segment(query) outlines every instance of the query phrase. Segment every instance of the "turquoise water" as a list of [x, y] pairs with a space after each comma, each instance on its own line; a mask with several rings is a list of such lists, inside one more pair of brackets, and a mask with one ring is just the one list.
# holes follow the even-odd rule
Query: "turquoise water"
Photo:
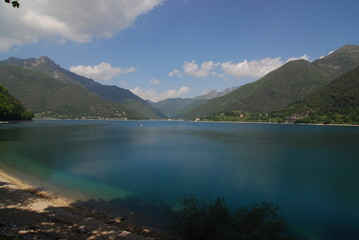
[[0, 161], [1, 167], [39, 186], [73, 198], [85, 204], [116, 214], [124, 215], [143, 224], [153, 224], [155, 219], [161, 222], [159, 217], [164, 204], [170, 204], [188, 194], [224, 196], [231, 207], [248, 206], [254, 201], [270, 201], [282, 208], [281, 213], [286, 216], [291, 230], [307, 239], [357, 239], [359, 232], [359, 127], [353, 127], [253, 124], [176, 122], [158, 121], [131, 121], [127, 122], [107, 121], [48, 121], [38, 120], [32, 122], [0, 125]]

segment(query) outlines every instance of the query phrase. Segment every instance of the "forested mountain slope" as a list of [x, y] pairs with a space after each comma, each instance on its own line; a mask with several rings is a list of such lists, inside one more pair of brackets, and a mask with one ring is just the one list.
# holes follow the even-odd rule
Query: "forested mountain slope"
[[34, 117], [32, 113], [27, 111], [21, 102], [9, 94], [7, 90], [4, 87], [0, 86], [0, 121], [13, 121], [26, 120], [30, 120]]
[[38, 59], [32, 58], [28, 59], [10, 58], [6, 60], [0, 62], [0, 64], [3, 64], [21, 67], [46, 74], [64, 83], [72, 83], [76, 82], [80, 84], [88, 90], [96, 94], [105, 99], [115, 102], [119, 103], [128, 107], [143, 115], [147, 118], [160, 118], [164, 116], [144, 100], [134, 94], [130, 91], [116, 86], [109, 86], [103, 85], [91, 79], [78, 75], [63, 68], [55, 63], [47, 57], [41, 57]]
[[73, 81], [56, 78], [40, 72], [20, 67], [0, 64], [0, 84], [7, 88], [9, 92], [23, 103], [25, 107], [35, 113], [36, 117], [45, 118], [49, 117], [54, 118], [105, 118], [124, 119], [128, 118], [133, 119], [144, 118], [144, 116], [129, 108], [123, 105], [106, 100], [95, 94], [89, 91], [81, 85]]
[[216, 116], [220, 114], [224, 115], [236, 112], [261, 113], [265, 114], [277, 109], [282, 108], [304, 97], [327, 84], [338, 76], [359, 65], [359, 46], [353, 45], [347, 45], [324, 57], [311, 63], [304, 60], [298, 60], [289, 62], [277, 69], [269, 73], [257, 81], [247, 84], [228, 94], [222, 97], [216, 98], [191, 111], [184, 115], [188, 118]]
[[327, 85], [311, 94], [305, 98], [292, 104], [286, 108], [272, 113], [270, 116], [298, 123], [340, 123], [359, 124], [359, 67], [356, 68], [340, 76]]

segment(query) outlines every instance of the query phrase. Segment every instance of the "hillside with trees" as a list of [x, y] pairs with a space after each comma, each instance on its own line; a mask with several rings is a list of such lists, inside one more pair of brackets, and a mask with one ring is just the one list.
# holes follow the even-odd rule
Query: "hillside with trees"
[[307, 97], [294, 103], [283, 109], [271, 113], [271, 117], [286, 121], [297, 123], [308, 123], [339, 124], [359, 124], [359, 67], [356, 68], [340, 76], [329, 84], [319, 90], [314, 92]]
[[0, 86], [0, 121], [13, 121], [30, 120], [33, 118], [33, 114], [25, 109], [21, 102], [9, 94], [9, 92], [4, 87]]
[[0, 64], [0, 84], [7, 88], [9, 92], [23, 103], [25, 107], [33, 112], [37, 118], [48, 118], [73, 119], [77, 118], [90, 119], [144, 119], [144, 116], [129, 108], [120, 104], [106, 100], [95, 94], [87, 90], [81, 85], [75, 82], [67, 81], [50, 76], [46, 74], [20, 67]]
[[3, 64], [20, 67], [45, 74], [58, 80], [66, 84], [71, 83], [77, 83], [81, 85], [89, 91], [109, 101], [118, 103], [132, 109], [149, 119], [156, 119], [165, 117], [148, 103], [128, 90], [115, 86], [109, 86], [101, 84], [91, 79], [78, 75], [63, 68], [47, 57], [44, 56], [37, 59], [33, 58], [25, 59], [15, 58], [13, 57], [0, 62], [0, 64]]
[[329, 83], [337, 77], [359, 65], [359, 46], [353, 45], [347, 45], [326, 56], [311, 63], [307, 61], [303, 60], [290, 61], [279, 68], [269, 73], [257, 81], [247, 84], [224, 96], [212, 100], [183, 115], [187, 118], [192, 119], [198, 117], [210, 120], [233, 120], [254, 121], [268, 115], [272, 111], [283, 108], [294, 102], [299, 100], [305, 97]]

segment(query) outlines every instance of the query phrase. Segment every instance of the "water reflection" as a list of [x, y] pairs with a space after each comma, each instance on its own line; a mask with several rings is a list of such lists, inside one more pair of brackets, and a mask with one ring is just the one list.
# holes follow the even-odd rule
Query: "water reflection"
[[[50, 121], [37, 121], [11, 126], [0, 126], [0, 165], [20, 171], [25, 169], [30, 180], [81, 199], [103, 199], [108, 204], [115, 206], [132, 199], [155, 203], [170, 203], [188, 194], [204, 194], [209, 193], [225, 197], [231, 206], [246, 205], [253, 201], [271, 201], [281, 206], [292, 224], [303, 232], [307, 231], [317, 236], [327, 236], [327, 232], [319, 230], [332, 225], [337, 226], [332, 233], [340, 233], [359, 223], [359, 191], [357, 187], [359, 180], [359, 163], [357, 159], [359, 152], [357, 140], [359, 133], [359, 128], [254, 124], [231, 124], [209, 123], [171, 122]], [[146, 211], [146, 208], [126, 205], [126, 208], [136, 208], [137, 212]]]

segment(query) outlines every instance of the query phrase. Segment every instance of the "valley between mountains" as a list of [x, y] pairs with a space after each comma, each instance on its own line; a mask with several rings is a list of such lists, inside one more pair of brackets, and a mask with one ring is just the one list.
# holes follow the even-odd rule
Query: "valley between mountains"
[[154, 103], [140, 98], [128, 90], [115, 86], [108, 86], [66, 70], [47, 57], [25, 59], [11, 58], [0, 62], [0, 84], [1, 88], [0, 103], [0, 121], [39, 118], [70, 119], [115, 119], [119, 120], [136, 119], [172, 119], [224, 121], [265, 122], [344, 124], [359, 124], [359, 45], [346, 45], [324, 57], [311, 62], [304, 60], [294, 60], [287, 63], [256, 81], [239, 87], [235, 86], [222, 92], [213, 91], [207, 94], [193, 98], [173, 98]]

